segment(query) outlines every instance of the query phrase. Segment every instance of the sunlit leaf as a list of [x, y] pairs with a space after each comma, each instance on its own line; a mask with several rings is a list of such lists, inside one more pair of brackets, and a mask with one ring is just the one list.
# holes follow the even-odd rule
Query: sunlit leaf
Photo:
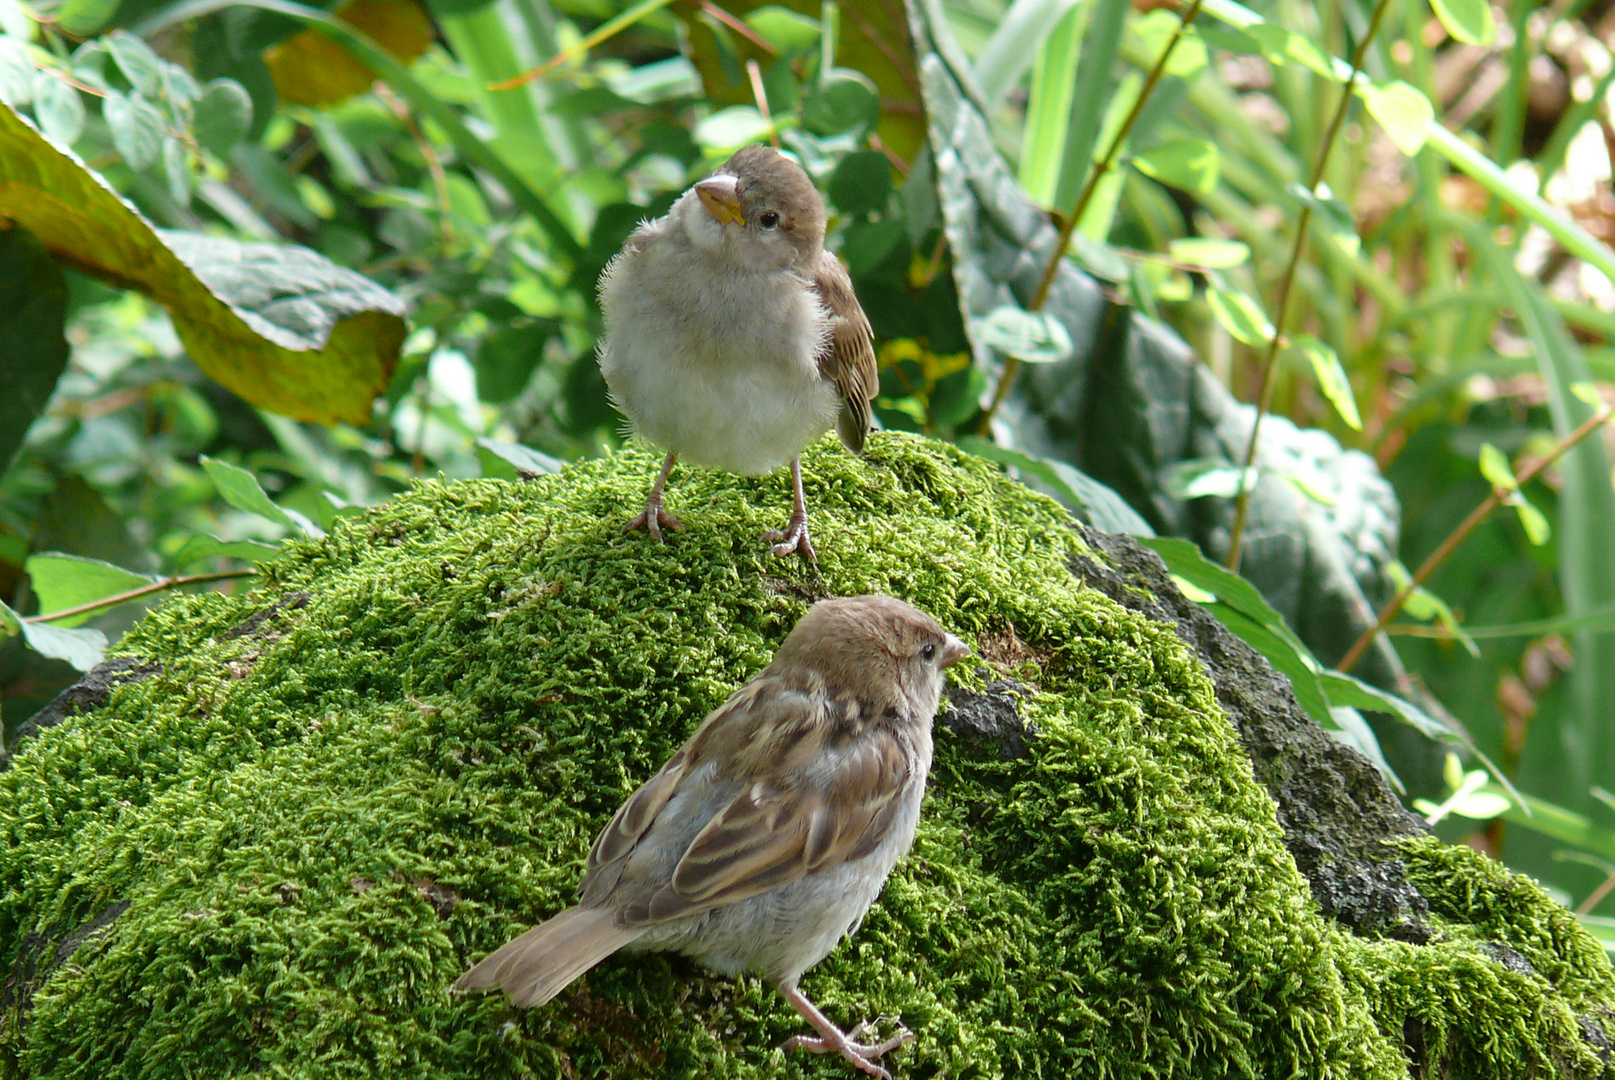
[[1479, 453], [1479, 468], [1484, 478], [1495, 488], [1499, 488], [1505, 491], [1511, 491], [1517, 488], [1517, 482], [1512, 468], [1506, 456], [1494, 445], [1488, 442], [1482, 444]]
[[199, 460], [212, 480], [224, 501], [237, 509], [263, 518], [309, 536], [320, 536], [324, 533], [306, 517], [294, 510], [277, 505], [268, 496], [252, 473], [237, 466], [203, 455]]
[[1301, 334], [1291, 340], [1287, 350], [1302, 360], [1310, 370], [1320, 391], [1334, 407], [1341, 418], [1352, 429], [1360, 431], [1364, 427], [1349, 380], [1334, 349], [1314, 336]]
[[1207, 300], [1214, 317], [1235, 339], [1252, 346], [1262, 346], [1270, 342], [1275, 331], [1272, 324], [1255, 300], [1244, 294], [1212, 287], [1207, 289]]
[[1496, 28], [1489, 0], [1431, 0], [1431, 6], [1447, 31], [1453, 38], [1465, 44], [1490, 47], [1496, 39]]
[[1230, 239], [1197, 237], [1171, 240], [1168, 251], [1173, 262], [1187, 266], [1205, 269], [1231, 269], [1246, 263], [1250, 256], [1250, 248], [1242, 242]]
[[1415, 156], [1425, 143], [1427, 127], [1434, 117], [1434, 110], [1428, 98], [1418, 89], [1404, 82], [1398, 81], [1382, 85], [1365, 83], [1357, 89], [1370, 113], [1401, 152], [1410, 157]]
[[[39, 599], [41, 615], [48, 615], [141, 588], [159, 580], [149, 575], [133, 572], [104, 561], [55, 552], [48, 552], [30, 556], [24, 564], [31, 586]], [[50, 621], [53, 626], [64, 627], [76, 626], [100, 612], [92, 612]]]
[[1216, 145], [1208, 140], [1198, 139], [1182, 139], [1165, 143], [1133, 157], [1132, 164], [1147, 176], [1169, 186], [1203, 194], [1213, 192], [1218, 185], [1220, 159]]

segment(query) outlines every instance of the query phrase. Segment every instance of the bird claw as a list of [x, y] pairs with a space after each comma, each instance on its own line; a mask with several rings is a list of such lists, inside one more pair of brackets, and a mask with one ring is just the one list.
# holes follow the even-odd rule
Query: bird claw
[[886, 1080], [890, 1080], [890, 1074], [875, 1062], [878, 1058], [912, 1040], [915, 1035], [904, 1027], [895, 1035], [881, 1043], [870, 1045], [856, 1041], [875, 1026], [869, 1021], [863, 1021], [849, 1033], [836, 1033], [839, 1038], [803, 1035], [794, 1036], [781, 1045], [782, 1050], [801, 1049], [814, 1054], [838, 1053], [852, 1065], [868, 1075]]
[[771, 530], [763, 534], [763, 539], [773, 544], [771, 553], [776, 557], [784, 557], [794, 553], [800, 555], [810, 563], [817, 565], [816, 553], [811, 543], [807, 518], [793, 514], [785, 530]]
[[656, 542], [663, 543], [662, 531], [664, 527], [680, 533], [684, 528], [684, 524], [664, 510], [660, 499], [647, 500], [645, 510], [624, 526], [622, 531], [626, 533], [642, 527]]

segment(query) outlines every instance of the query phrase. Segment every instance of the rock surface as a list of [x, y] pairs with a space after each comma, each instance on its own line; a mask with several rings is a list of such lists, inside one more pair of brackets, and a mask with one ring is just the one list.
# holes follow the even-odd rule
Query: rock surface
[[677, 472], [668, 505], [689, 527], [663, 547], [618, 531], [656, 467], [649, 455], [627, 453], [532, 482], [428, 483], [270, 564], [254, 591], [174, 598], [119, 643], [126, 667], [36, 726], [0, 777], [0, 962], [0, 1076], [769, 1076], [849, 1076], [843, 1063], [773, 1049], [798, 1028], [792, 1012], [757, 980], [721, 980], [662, 955], [610, 959], [546, 1007], [518, 1015], [497, 998], [451, 999], [446, 988], [470, 961], [572, 900], [588, 843], [614, 807], [732, 690], [758, 669], [814, 597], [884, 590], [919, 604], [975, 646], [984, 663], [959, 674], [916, 844], [856, 936], [805, 977], [804, 987], [837, 1020], [900, 1019], [918, 1038], [890, 1059], [898, 1076], [1202, 1076], [1600, 1075], [1615, 981], [1602, 950], [1535, 885], [1474, 853], [1423, 836], [1364, 761], [1309, 725], [1266, 665], [1161, 582], [1159, 567], [1129, 542], [1079, 531], [1056, 506], [950, 446], [885, 434], [861, 462], [822, 442], [805, 459], [822, 573], [770, 559], [757, 536], [786, 516], [787, 481]]

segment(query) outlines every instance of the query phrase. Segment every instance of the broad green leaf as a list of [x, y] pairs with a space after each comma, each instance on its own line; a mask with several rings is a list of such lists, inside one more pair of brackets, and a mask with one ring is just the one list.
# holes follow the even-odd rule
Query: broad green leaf
[[809, 131], [822, 136], [867, 132], [874, 129], [880, 120], [880, 103], [874, 82], [861, 72], [845, 68], [835, 68], [825, 73], [803, 103], [802, 122]]
[[1001, 305], [973, 324], [977, 339], [1004, 354], [1028, 363], [1052, 363], [1069, 358], [1073, 351], [1070, 337], [1064, 326], [1046, 313], [1026, 311], [1012, 305]]
[[783, 56], [806, 50], [818, 44], [820, 39], [820, 26], [818, 21], [784, 7], [776, 5], [765, 5], [744, 15], [745, 22]]
[[1174, 584], [1186, 598], [1198, 604], [1210, 604], [1217, 601], [1217, 597], [1213, 594], [1202, 589], [1185, 579], [1173, 573], [1170, 577]]
[[564, 466], [564, 462], [534, 449], [515, 443], [488, 438], [478, 438], [476, 442], [485, 477], [511, 478], [558, 473]]
[[1319, 389], [1334, 407], [1338, 415], [1352, 429], [1362, 431], [1363, 425], [1349, 380], [1334, 349], [1326, 343], [1311, 335], [1302, 334], [1293, 338], [1287, 349], [1306, 363], [1314, 378]]
[[[55, 552], [31, 555], [24, 564], [31, 586], [39, 599], [41, 615], [46, 615], [138, 589], [156, 582], [156, 577], [127, 570], [104, 561]], [[91, 612], [49, 621], [52, 625], [63, 627], [75, 626], [100, 613]]]
[[193, 131], [199, 144], [210, 153], [223, 157], [245, 136], [251, 125], [253, 116], [252, 100], [243, 86], [233, 79], [221, 78], [209, 81], [194, 108]]
[[0, 419], [0, 475], [21, 446], [32, 422], [43, 412], [69, 359], [69, 347], [64, 333], [70, 294], [64, 274], [36, 236], [27, 228], [13, 228], [0, 233], [0, 321]]
[[162, 148], [163, 126], [161, 114], [148, 102], [139, 96], [127, 96], [116, 91], [110, 91], [103, 101], [103, 115], [109, 127], [115, 147], [131, 168], [141, 172], [157, 161]]
[[1064, 158], [1081, 46], [1084, 9], [1082, 5], [1072, 5], [1031, 53], [1034, 58], [1018, 174], [1019, 182], [1033, 200], [1042, 205], [1067, 205], [1056, 201], [1057, 185]]
[[170, 310], [182, 344], [205, 373], [252, 404], [304, 421], [368, 423], [372, 401], [385, 387], [405, 334], [401, 303], [384, 289], [306, 249], [288, 245], [246, 244], [205, 235], [158, 231], [68, 151], [56, 146], [10, 109], [0, 105], [0, 217], [31, 228], [52, 254], [118, 285], [137, 288]]
[[1208, 560], [1192, 541], [1169, 537], [1141, 539], [1142, 544], [1159, 554], [1171, 572], [1214, 594], [1221, 603], [1238, 611], [1286, 642], [1288, 648], [1309, 659], [1309, 667], [1316, 667], [1316, 662], [1310, 660], [1310, 654], [1290, 630], [1281, 615], [1273, 609], [1250, 582], [1223, 567]]
[[158, 97], [162, 88], [162, 61], [142, 39], [124, 30], [116, 30], [102, 41], [108, 49], [119, 69], [138, 93], [149, 99]]
[[1263, 346], [1270, 342], [1274, 333], [1274, 327], [1255, 300], [1242, 293], [1212, 287], [1207, 289], [1207, 299], [1213, 315], [1217, 320], [1235, 339], [1252, 346]]
[[[46, 134], [66, 147], [77, 141], [83, 130], [85, 111], [79, 91], [59, 75], [49, 71], [41, 70], [35, 74], [33, 90], [35, 116]], [[0, 140], [5, 140], [6, 134], [4, 121], [0, 121]], [[0, 155], [6, 152], [0, 143]], [[4, 107], [7, 113], [11, 113], [10, 107]]]
[[[264, 56], [281, 99], [305, 106], [331, 106], [368, 91], [377, 78], [376, 71], [350, 50], [312, 26], [289, 37], [268, 50]], [[433, 43], [434, 31], [430, 17], [417, 0], [342, 0], [331, 13], [348, 26], [360, 32], [399, 61], [407, 63], [419, 57]]]
[[1479, 454], [1479, 466], [1481, 474], [1493, 487], [1507, 491], [1514, 491], [1518, 485], [1512, 468], [1506, 456], [1494, 445], [1488, 442], [1482, 444]]
[[[1176, 34], [1181, 23], [1180, 17], [1171, 10], [1159, 8], [1145, 14], [1134, 23], [1131, 31], [1144, 42], [1152, 61], [1156, 62]], [[1207, 47], [1191, 27], [1177, 42], [1165, 66], [1166, 74], [1190, 81], [1207, 67]]]
[[1091, 526], [1104, 532], [1123, 533], [1141, 537], [1154, 536], [1154, 531], [1146, 521], [1111, 489], [1064, 462], [1039, 457], [974, 436], [967, 436], [959, 440], [959, 445], [968, 452], [1016, 468], [1023, 481], [1053, 497]]
[[62, 30], [71, 35], [82, 36], [91, 34], [102, 28], [119, 7], [119, 0], [66, 0], [56, 15], [56, 21]]
[[0, 601], [0, 628], [5, 631], [4, 636], [20, 633], [28, 647], [44, 656], [65, 661], [80, 671], [88, 671], [102, 661], [108, 644], [106, 637], [101, 631], [91, 628], [67, 628], [25, 621], [10, 607]]
[[167, 183], [169, 195], [175, 203], [183, 207], [189, 204], [191, 193], [191, 172], [184, 144], [175, 136], [164, 136], [162, 150], [163, 173]]
[[1309, 716], [1321, 727], [1328, 729], [1337, 726], [1319, 682], [1319, 667], [1308, 651], [1288, 632], [1281, 633], [1273, 624], [1262, 622], [1221, 601], [1204, 606], [1225, 627], [1261, 654], [1276, 671], [1288, 679], [1299, 703]]
[[1491, 46], [1496, 38], [1496, 28], [1489, 0], [1431, 0], [1431, 6], [1449, 34], [1458, 41], [1468, 45]]
[[164, 96], [172, 105], [191, 106], [195, 104], [201, 95], [201, 89], [189, 71], [177, 64], [165, 62], [163, 66], [163, 78]]
[[36, 35], [36, 22], [17, 0], [0, 0], [0, 35], [8, 36], [20, 43], [26, 43], [33, 40]]
[[774, 128], [754, 106], [733, 106], [715, 112], [697, 123], [693, 131], [693, 137], [697, 144], [708, 150], [721, 154], [726, 154], [738, 148], [767, 138]]
[[1243, 33], [1257, 42], [1263, 54], [1270, 62], [1280, 65], [1297, 63], [1328, 79], [1340, 82], [1335, 60], [1308, 37], [1268, 23], [1258, 23], [1243, 28]]
[[1132, 158], [1132, 164], [1147, 176], [1169, 186], [1206, 195], [1216, 189], [1219, 176], [1219, 153], [1215, 144], [1204, 139], [1181, 139], [1165, 143]]
[[1244, 242], [1220, 238], [1185, 238], [1171, 240], [1168, 251], [1170, 260], [1181, 265], [1205, 269], [1231, 269], [1247, 263], [1250, 256], [1250, 249]]
[[559, 327], [554, 320], [523, 319], [517, 323], [500, 326], [485, 335], [478, 345], [473, 364], [476, 375], [478, 399], [485, 403], [500, 404], [514, 400], [526, 387], [543, 356], [546, 344]]
[[827, 192], [833, 205], [844, 214], [863, 214], [884, 212], [887, 208], [893, 188], [890, 163], [886, 156], [876, 151], [855, 151], [842, 158], [831, 175], [827, 188]]
[[1397, 81], [1382, 85], [1365, 83], [1357, 89], [1370, 113], [1401, 152], [1410, 157], [1416, 156], [1426, 141], [1426, 130], [1434, 118], [1434, 110], [1428, 98], [1418, 89], [1404, 82]]
[[12, 37], [0, 37], [0, 101], [15, 107], [28, 104], [33, 98], [36, 67], [28, 47], [22, 40]]
[[304, 515], [276, 504], [270, 499], [252, 473], [234, 465], [204, 455], [199, 459], [226, 503], [244, 512], [251, 513], [309, 536], [320, 537], [324, 533]]
[[281, 552], [281, 546], [254, 540], [242, 540], [230, 541], [207, 535], [189, 537], [172, 558], [173, 566], [183, 568], [208, 558], [225, 557], [247, 561], [255, 565], [263, 562]]

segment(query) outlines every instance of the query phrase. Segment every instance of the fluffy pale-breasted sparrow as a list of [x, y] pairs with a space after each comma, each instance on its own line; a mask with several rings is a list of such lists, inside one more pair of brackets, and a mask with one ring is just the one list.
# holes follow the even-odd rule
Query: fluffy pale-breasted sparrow
[[543, 1004], [600, 961], [620, 949], [678, 951], [723, 974], [754, 972], [766, 977], [818, 1034], [793, 1037], [785, 1046], [838, 1054], [869, 1075], [887, 1077], [876, 1059], [912, 1036], [906, 1031], [875, 1046], [857, 1042], [864, 1025], [848, 1034], [827, 1019], [798, 988], [799, 976], [857, 928], [894, 866], [912, 843], [932, 754], [932, 725], [948, 667], [970, 653], [967, 646], [913, 606], [887, 596], [867, 596], [819, 602], [800, 620], [767, 667], [707, 717], [686, 743], [621, 806], [593, 844], [576, 907], [566, 909], [481, 960], [454, 985], [457, 991], [502, 989], [519, 1008]]
[[643, 526], [659, 542], [662, 528], [683, 528], [663, 507], [663, 490], [676, 460], [759, 476], [790, 462], [795, 506], [786, 529], [765, 534], [778, 557], [797, 552], [814, 561], [799, 456], [803, 448], [834, 425], [847, 448], [859, 453], [872, 424], [870, 404], [879, 384], [870, 326], [840, 261], [824, 248], [827, 211], [803, 168], [771, 147], [755, 145], [738, 150], [716, 173], [685, 191], [666, 216], [640, 225], [607, 268], [599, 286], [605, 330], [599, 349], [599, 364], [614, 401], [637, 433], [668, 452], [642, 512], [624, 531]]

